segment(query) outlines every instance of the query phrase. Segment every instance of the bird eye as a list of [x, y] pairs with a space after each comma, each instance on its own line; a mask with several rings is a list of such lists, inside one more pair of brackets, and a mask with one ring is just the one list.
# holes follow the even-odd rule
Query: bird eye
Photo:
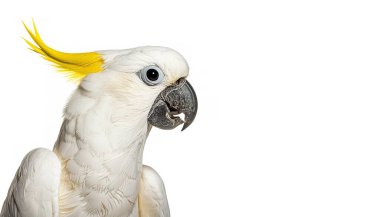
[[140, 77], [147, 85], [151, 86], [156, 85], [162, 82], [163, 78], [164, 78], [164, 74], [159, 67], [155, 66], [149, 66], [140, 71]]

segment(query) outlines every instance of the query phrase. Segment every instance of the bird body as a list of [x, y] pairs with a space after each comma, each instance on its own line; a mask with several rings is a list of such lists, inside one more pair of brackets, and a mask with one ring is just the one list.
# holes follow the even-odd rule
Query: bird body
[[[66, 53], [64, 55], [44, 45], [36, 29], [34, 34], [28, 30], [37, 45], [28, 42], [32, 49], [64, 70], [68, 70], [71, 77], [80, 79], [79, 85], [69, 100], [64, 111], [64, 119], [56, 142], [52, 151], [45, 149], [35, 149], [25, 157], [12, 183], [2, 209], [0, 217], [80, 217], [84, 216], [101, 217], [168, 217], [170, 214], [163, 181], [156, 171], [142, 164], [144, 145], [152, 126], [170, 130], [183, 123], [189, 125], [195, 117], [196, 109], [196, 99], [191, 87], [184, 79], [188, 74], [188, 65], [180, 54], [170, 48], [149, 46], [123, 50], [99, 51], [81, 59]], [[190, 118], [183, 120], [175, 115], [181, 113], [189, 114]], [[92, 71], [96, 66], [100, 71]], [[97, 55], [102, 58], [92, 58]], [[98, 65], [100, 59], [102, 66]]]

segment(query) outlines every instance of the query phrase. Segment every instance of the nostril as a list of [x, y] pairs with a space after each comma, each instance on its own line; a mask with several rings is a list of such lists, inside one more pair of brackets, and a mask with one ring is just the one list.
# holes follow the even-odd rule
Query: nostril
[[177, 85], [179, 85], [185, 82], [185, 78], [181, 77], [183, 78], [178, 79], [175, 83]]

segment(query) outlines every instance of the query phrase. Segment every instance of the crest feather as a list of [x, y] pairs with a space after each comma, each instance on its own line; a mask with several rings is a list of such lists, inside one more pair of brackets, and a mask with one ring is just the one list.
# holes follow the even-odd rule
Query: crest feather
[[23, 23], [27, 31], [35, 43], [34, 44], [24, 38], [26, 42], [30, 47], [30, 49], [42, 55], [43, 58], [53, 63], [57, 67], [59, 71], [67, 74], [69, 79], [74, 80], [81, 80], [86, 76], [91, 73], [101, 72], [103, 69], [103, 65], [104, 61], [99, 53], [94, 52], [78, 53], [67, 53], [58, 51], [46, 45], [41, 38], [33, 20], [34, 33]]

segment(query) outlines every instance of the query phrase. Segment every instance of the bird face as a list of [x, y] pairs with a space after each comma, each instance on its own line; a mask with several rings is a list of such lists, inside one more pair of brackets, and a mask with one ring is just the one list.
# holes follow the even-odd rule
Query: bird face
[[[31, 49], [41, 55], [47, 60], [51, 62], [61, 71], [66, 72], [69, 78], [73, 79], [80, 80], [80, 89], [95, 98], [106, 95], [117, 101], [117, 105], [122, 105], [122, 110], [127, 112], [128, 117], [135, 119], [145, 118], [152, 125], [162, 129], [172, 129], [184, 123], [182, 130], [188, 127], [193, 121], [197, 112], [197, 99], [194, 91], [190, 84], [186, 79], [189, 69], [186, 60], [177, 52], [169, 48], [150, 46], [140, 47], [124, 50], [102, 51], [83, 53], [67, 53], [58, 51], [46, 45], [41, 38], [34, 23], [33, 24], [34, 34], [25, 24], [25, 27], [35, 44], [26, 40]], [[79, 110], [76, 108], [87, 107], [79, 104], [77, 100], [89, 101], [85, 99], [73, 97], [69, 103], [66, 110]], [[181, 114], [182, 112], [185, 116], [184, 120], [175, 115]]]
[[[125, 100], [128, 111], [136, 116], [142, 115], [153, 126], [166, 130], [173, 129], [182, 124], [183, 124], [182, 130], [186, 129], [194, 121], [197, 111], [197, 100], [195, 92], [191, 85], [186, 79], [189, 69], [186, 60], [177, 52], [169, 48], [148, 46], [119, 51], [104, 51], [100, 52], [105, 60], [105, 69], [104, 74], [109, 73], [106, 91], [107, 90], [121, 100]], [[183, 121], [178, 115], [182, 113], [185, 115]]]

